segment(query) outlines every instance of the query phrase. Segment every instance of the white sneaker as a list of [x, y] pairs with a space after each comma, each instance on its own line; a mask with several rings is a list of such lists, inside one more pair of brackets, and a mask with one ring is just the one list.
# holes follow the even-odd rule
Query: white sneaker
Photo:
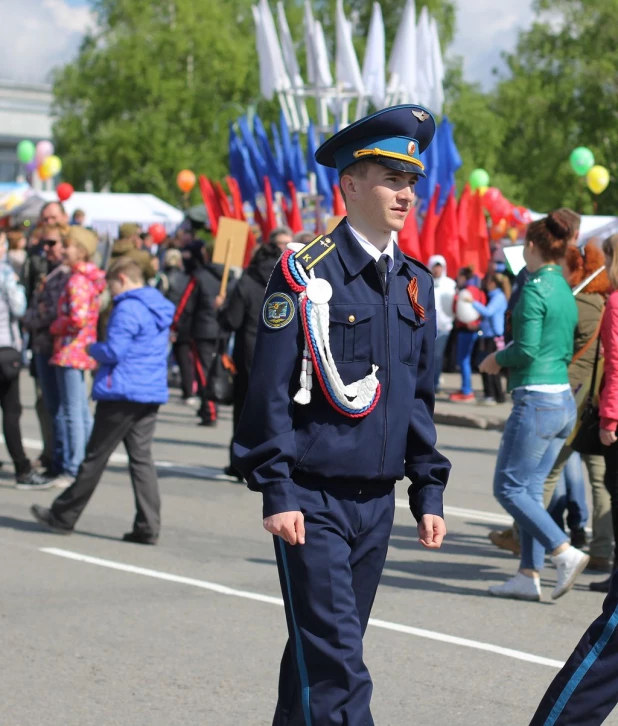
[[182, 399], [182, 403], [187, 406], [194, 407], [198, 407], [201, 403], [201, 402], [200, 398], [194, 396], [184, 399]]
[[529, 577], [518, 572], [515, 576], [501, 585], [494, 585], [489, 588], [489, 593], [493, 596], [503, 598], [507, 598], [539, 602], [542, 598], [540, 580], [539, 576]]
[[54, 488], [63, 490], [68, 488], [75, 482], [75, 478], [68, 474], [62, 474], [51, 480], [50, 485]]
[[569, 591], [573, 586], [577, 577], [581, 574], [588, 564], [590, 557], [575, 547], [570, 546], [567, 550], [551, 558], [557, 569], [557, 583], [551, 595], [552, 599], [558, 599]]

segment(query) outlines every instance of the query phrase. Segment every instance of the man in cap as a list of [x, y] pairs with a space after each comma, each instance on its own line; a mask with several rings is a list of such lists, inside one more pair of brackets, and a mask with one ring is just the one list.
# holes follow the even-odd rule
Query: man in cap
[[156, 272], [153, 265], [151, 256], [147, 250], [142, 249], [141, 229], [139, 225], [134, 223], [123, 223], [119, 229], [119, 238], [114, 243], [111, 254], [111, 263], [122, 257], [128, 257], [134, 260], [140, 267], [145, 280], [149, 280], [155, 276]]
[[250, 489], [263, 493], [264, 526], [273, 536], [290, 637], [283, 656], [274, 726], [342, 724], [373, 725], [370, 709], [372, 683], [362, 656], [362, 641], [385, 560], [394, 514], [394, 483], [405, 476], [410, 477], [409, 500], [423, 547], [439, 548], [446, 531], [443, 516], [443, 494], [451, 464], [435, 449], [436, 433], [433, 421], [435, 310], [432, 276], [425, 266], [401, 253], [393, 238], [413, 211], [414, 185], [425, 169], [419, 157], [432, 140], [436, 125], [431, 115], [419, 106], [405, 105], [382, 110], [340, 131], [317, 150], [316, 161], [337, 168], [348, 214], [330, 235], [321, 235], [300, 249], [292, 245], [274, 269], [263, 305], [247, 399], [233, 445], [234, 464], [247, 480]]

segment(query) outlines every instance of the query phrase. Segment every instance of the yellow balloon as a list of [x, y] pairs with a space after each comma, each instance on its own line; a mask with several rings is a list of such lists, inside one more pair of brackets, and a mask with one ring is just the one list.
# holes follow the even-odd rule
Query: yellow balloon
[[610, 179], [609, 171], [605, 167], [598, 165], [594, 165], [588, 172], [586, 176], [588, 188], [595, 194], [601, 194], [608, 186]]
[[37, 172], [41, 180], [45, 181], [51, 178], [52, 175], [45, 162], [38, 167]]
[[47, 164], [52, 176], [59, 174], [62, 168], [62, 163], [60, 159], [57, 155], [50, 155], [45, 161], [44, 163]]
[[482, 186], [478, 188], [478, 192], [479, 192], [481, 197], [483, 197], [486, 192], [488, 191], [489, 187], [487, 186]]

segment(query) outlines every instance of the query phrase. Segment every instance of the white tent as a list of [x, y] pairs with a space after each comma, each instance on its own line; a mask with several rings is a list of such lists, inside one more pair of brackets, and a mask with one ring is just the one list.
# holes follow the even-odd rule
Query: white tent
[[[86, 212], [85, 225], [93, 228], [100, 235], [109, 234], [111, 238], [117, 238], [119, 226], [126, 221], [139, 224], [145, 232], [150, 224], [159, 223], [163, 225], [168, 233], [173, 233], [185, 218], [183, 212], [153, 195], [149, 194], [75, 192], [63, 205], [70, 217], [77, 208]], [[46, 201], [58, 201], [55, 192], [38, 192], [35, 194]]]
[[[592, 237], [598, 237], [602, 240], [608, 236], [618, 232], [618, 217], [614, 216], [590, 215], [581, 215], [581, 223], [578, 243], [582, 244]], [[533, 220], [537, 220], [547, 216], [544, 214], [529, 210]]]

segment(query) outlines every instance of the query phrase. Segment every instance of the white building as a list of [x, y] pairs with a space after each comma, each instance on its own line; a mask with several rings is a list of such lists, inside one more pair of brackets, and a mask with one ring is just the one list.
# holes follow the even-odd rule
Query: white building
[[14, 181], [20, 172], [20, 165], [17, 160], [16, 147], [20, 140], [28, 139], [34, 142], [51, 138], [52, 129], [51, 110], [52, 96], [51, 85], [36, 85], [0, 80], [0, 182]]

